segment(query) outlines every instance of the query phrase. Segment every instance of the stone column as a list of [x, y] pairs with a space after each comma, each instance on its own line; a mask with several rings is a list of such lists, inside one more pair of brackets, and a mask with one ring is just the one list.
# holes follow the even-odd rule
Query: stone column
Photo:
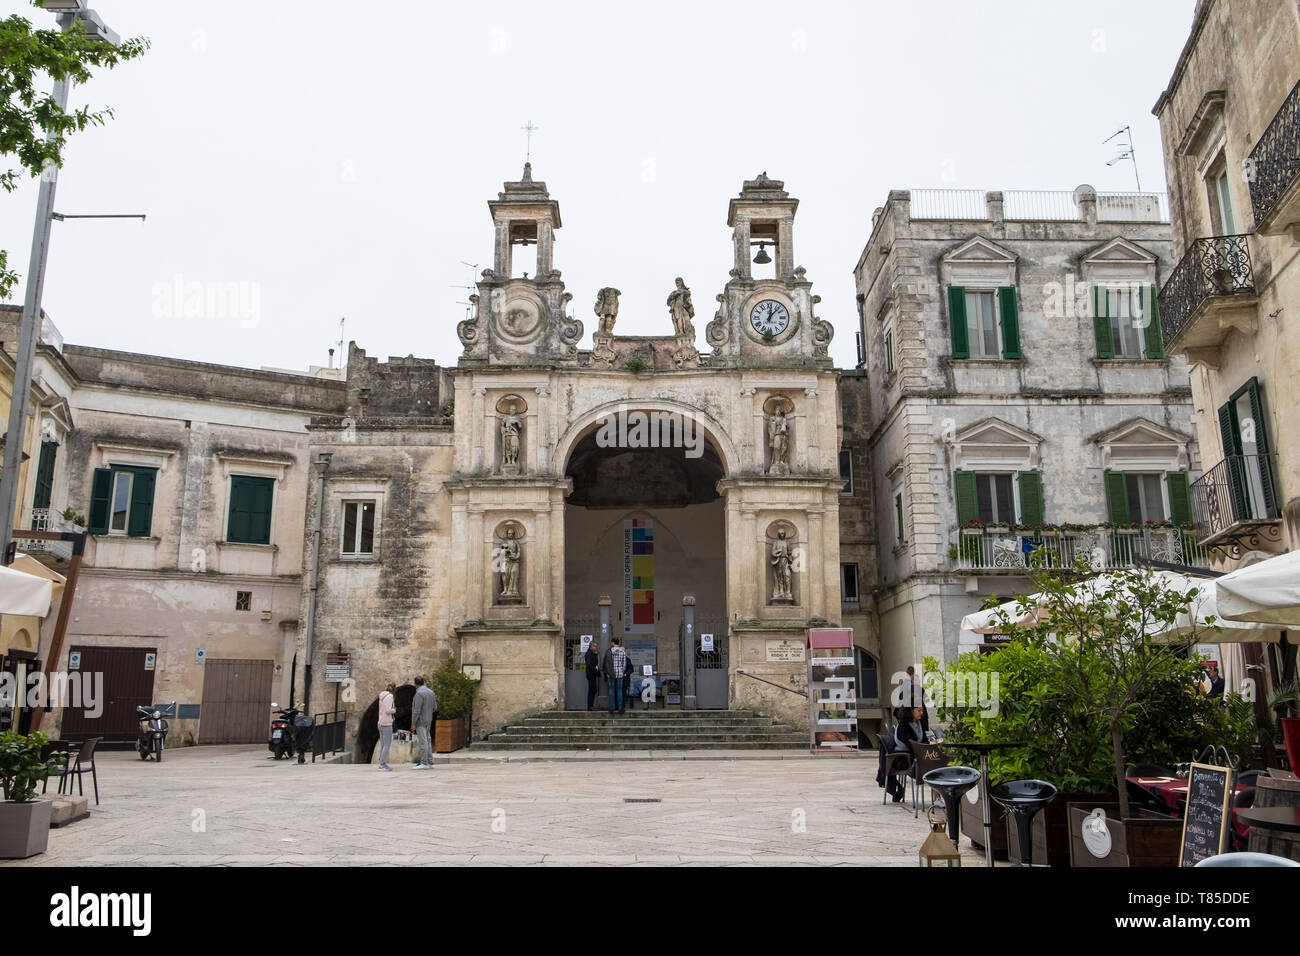
[[509, 239], [509, 223], [505, 221], [496, 221], [495, 226], [494, 251], [494, 270], [499, 278], [510, 278], [511, 262], [511, 249]]
[[[832, 619], [825, 602], [826, 592], [824, 577], [827, 569], [827, 560], [832, 556], [827, 553], [824, 529], [824, 514], [819, 510], [809, 509], [807, 516], [808, 524], [807, 541], [800, 543], [806, 549], [805, 554], [803, 578], [803, 605], [811, 616]], [[839, 617], [837, 607], [835, 617]]]
[[490, 549], [486, 554], [485, 524], [483, 511], [475, 509], [467, 514], [467, 540], [469, 552], [467, 556], [467, 588], [466, 615], [468, 619], [483, 620], [486, 608], [490, 605], [494, 597], [490, 592], [493, 585]]
[[694, 627], [695, 601], [694, 595], [684, 595], [682, 599], [683, 611], [683, 626], [681, 642], [682, 710], [697, 710], [698, 695], [697, 697], [694, 649], [696, 636]]
[[[484, 451], [481, 432], [471, 431], [473, 445], [472, 466], [474, 472], [480, 472], [484, 466]], [[484, 421], [484, 398], [487, 390], [476, 387], [473, 391], [473, 421]]]
[[549, 219], [543, 219], [538, 222], [537, 230], [538, 240], [536, 262], [536, 278], [540, 279], [546, 277], [553, 269], [553, 233], [552, 224]]
[[777, 243], [778, 251], [776, 275], [782, 279], [794, 279], [793, 232], [793, 218], [785, 218], [778, 221], [778, 239]]
[[742, 278], [752, 278], [750, 247], [750, 220], [741, 218], [737, 221], [733, 234], [735, 246], [736, 262], [736, 267]]

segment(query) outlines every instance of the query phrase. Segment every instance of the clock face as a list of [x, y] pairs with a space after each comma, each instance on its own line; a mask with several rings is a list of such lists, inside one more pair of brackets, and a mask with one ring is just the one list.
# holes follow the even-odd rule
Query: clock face
[[752, 327], [761, 335], [765, 335], [769, 333], [774, 336], [779, 335], [786, 330], [790, 322], [790, 316], [786, 307], [778, 301], [767, 299], [759, 302], [752, 309], [750, 319]]

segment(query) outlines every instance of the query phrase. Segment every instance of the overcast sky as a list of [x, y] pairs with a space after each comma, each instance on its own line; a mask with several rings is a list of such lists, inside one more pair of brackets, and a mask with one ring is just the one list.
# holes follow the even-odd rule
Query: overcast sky
[[[243, 0], [99, 0], [93, 5], [116, 32], [153, 41], [146, 55], [73, 90], [71, 105], [112, 106], [116, 118], [71, 140], [54, 204], [61, 213], [147, 213], [149, 219], [55, 222], [43, 305], [68, 342], [229, 364], [300, 369], [325, 363], [340, 326], [373, 356], [413, 354], [455, 364], [469, 262], [490, 267], [493, 235], [486, 201], [523, 170], [526, 120], [533, 121], [532, 167], [562, 208], [554, 256], [590, 343], [596, 289], [609, 284], [622, 290], [618, 333], [670, 334], [666, 299], [678, 274], [692, 287], [699, 346], [732, 262], [726, 203], [763, 169], [799, 199], [794, 252], [822, 299], [818, 314], [837, 328], [831, 354], [844, 368], [854, 365], [853, 267], [889, 189], [915, 187], [1135, 189], [1131, 164], [1104, 165], [1119, 149], [1101, 140], [1131, 123], [1144, 190], [1165, 188], [1158, 126], [1151, 112], [1189, 32], [1195, 0], [870, 2], [432, 3], [382, 5], [320, 0], [305, 5]], [[0, 196], [0, 246], [9, 250], [11, 268], [27, 272], [36, 187]], [[0, 11], [52, 25], [55, 17], [20, 0], [0, 0]], [[193, 292], [233, 284], [243, 298], [195, 302]]]

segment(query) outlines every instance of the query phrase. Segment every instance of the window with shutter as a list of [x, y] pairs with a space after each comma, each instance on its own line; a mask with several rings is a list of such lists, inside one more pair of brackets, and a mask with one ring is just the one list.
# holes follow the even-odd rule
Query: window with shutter
[[119, 466], [95, 469], [92, 481], [91, 505], [88, 520], [88, 533], [125, 535], [132, 537], [150, 537], [156, 472], [154, 468]]
[[1109, 297], [1105, 288], [1094, 284], [1093, 289], [1093, 316], [1095, 341], [1098, 358], [1106, 359], [1113, 358], [1115, 353], [1109, 316]]
[[91, 501], [88, 519], [88, 532], [94, 534], [109, 534], [109, 513], [113, 473], [111, 468], [98, 468], [93, 472]]
[[1041, 472], [1035, 471], [1023, 471], [1018, 474], [1018, 480], [1020, 497], [1021, 524], [1032, 527], [1044, 524], [1044, 505]]
[[950, 285], [948, 299], [953, 358], [969, 358], [970, 350], [967, 332], [966, 299], [965, 287]]
[[1130, 522], [1130, 515], [1126, 476], [1123, 472], [1107, 470], [1105, 474], [1104, 482], [1107, 512], [1107, 522], [1113, 525], [1123, 525]]
[[1184, 471], [1167, 472], [1166, 478], [1170, 507], [1170, 519], [1175, 525], [1182, 526], [1191, 523], [1190, 489], [1188, 473]]
[[48, 509], [51, 499], [55, 460], [58, 444], [52, 441], [42, 441], [41, 446], [32, 507], [36, 509]]
[[1014, 286], [1007, 286], [998, 288], [998, 294], [1003, 344], [1003, 358], [1021, 358], [1020, 338], [1018, 324], [1018, 310], [1016, 298], [1016, 290]]
[[1158, 301], [1158, 289], [1154, 286], [1148, 286], [1144, 288], [1143, 316], [1147, 321], [1145, 328], [1146, 358], [1164, 358], [1162, 331], [1160, 323]]
[[269, 544], [274, 478], [235, 475], [231, 476], [230, 505], [227, 540], [236, 543]]
[[957, 518], [959, 527], [963, 527], [969, 522], [979, 517], [979, 512], [976, 485], [976, 476], [974, 472], [964, 471], [956, 471], [954, 477], [954, 486], [957, 509]]

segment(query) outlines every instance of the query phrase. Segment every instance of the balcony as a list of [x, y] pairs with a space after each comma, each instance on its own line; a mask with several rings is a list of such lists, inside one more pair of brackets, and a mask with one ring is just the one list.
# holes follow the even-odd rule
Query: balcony
[[1136, 567], [1140, 562], [1157, 561], [1186, 566], [1209, 568], [1208, 549], [1198, 544], [1193, 533], [1173, 527], [1111, 528], [1096, 526], [1080, 529], [1031, 531], [991, 528], [963, 529], [955, 534], [949, 551], [955, 573], [1004, 574], [1026, 574], [1031, 565], [1031, 554], [1041, 551], [1049, 567], [1070, 568], [1078, 556], [1087, 557], [1096, 571]]
[[1254, 332], [1256, 295], [1248, 238], [1245, 234], [1204, 238], [1196, 240], [1174, 270], [1158, 297], [1160, 320], [1166, 351], [1172, 353], [1195, 349], [1217, 349], [1230, 329], [1237, 329], [1248, 334]]
[[1257, 231], [1268, 236], [1291, 232], [1294, 240], [1300, 241], [1300, 83], [1296, 84], [1250, 154], [1247, 165], [1250, 197]]
[[1199, 546], [1207, 549], [1223, 551], [1238, 558], [1243, 549], [1253, 549], [1266, 542], [1275, 543], [1281, 541], [1281, 520], [1278, 508], [1273, 455], [1240, 455], [1228, 457], [1216, 465], [1190, 486], [1191, 498]]

